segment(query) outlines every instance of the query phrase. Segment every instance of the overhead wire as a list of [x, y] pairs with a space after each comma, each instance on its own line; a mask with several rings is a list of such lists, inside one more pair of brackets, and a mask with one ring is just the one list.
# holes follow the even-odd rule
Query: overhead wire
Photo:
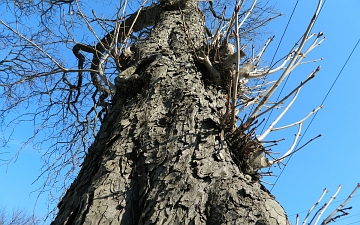
[[[325, 101], [332, 90], [338, 79], [342, 73], [347, 64], [355, 50], [360, 42], [360, 37], [357, 42], [353, 48], [347, 59], [343, 65], [335, 80], [334, 81], [323, 99], [321, 103], [322, 106]], [[301, 143], [301, 141], [307, 132], [312, 123], [316, 117], [318, 113], [319, 112], [316, 112], [310, 121], [304, 132], [301, 137], [296, 147]], [[281, 176], [286, 167], [284, 167], [283, 171], [282, 169], [271, 189], [270, 190], [271, 192]], [[288, 159], [285, 164], [286, 166], [292, 157], [292, 155], [291, 154], [288, 158]]]
[[[304, 210], [297, 213], [295, 213], [288, 215], [289, 217], [294, 216], [296, 216], [298, 213], [299, 215], [307, 212], [310, 210], [306, 209], [308, 210]], [[333, 201], [329, 204], [331, 205], [336, 204], [340, 202], [343, 202], [347, 199], [345, 198], [341, 199], [340, 199], [336, 201]], [[360, 197], [360, 194], [352, 196], [352, 199]], [[314, 208], [315, 209], [317, 209], [321, 207], [320, 205], [319, 205]], [[355, 215], [351, 215], [354, 216], [359, 214], [353, 214]]]
[[[272, 59], [270, 64], [270, 68], [271, 68], [277, 53], [279, 49], [283, 39], [287, 30], [291, 20], [293, 16], [299, 1], [300, 0], [297, 0], [294, 7], [293, 8], [292, 12], [288, 21], [286, 25], [282, 35], [279, 42]], [[284, 88], [287, 83], [289, 76], [288, 76], [285, 81], [276, 100], [276, 102], [278, 101]], [[261, 132], [262, 133], [266, 126], [268, 121], [272, 114], [273, 110], [271, 110], [269, 114], [267, 119], [266, 120]]]
[[348, 225], [360, 223], [360, 220], [359, 220], [357, 221], [355, 221], [344, 225]]
[[[310, 122], [306, 128], [295, 148], [296, 149], [299, 145], [301, 142], [306, 133], [310, 126], [312, 122], [316, 116], [318, 112], [319, 111], [317, 111], [312, 118]], [[280, 178], [286, 167], [284, 167], [280, 172], [270, 190], [271, 192]], [[342, 71], [343, 70], [341, 70], [333, 84], [330, 88], [321, 105], [323, 104], [323, 103], [326, 99], [329, 93], [336, 82]], [[326, 0], [324, 0], [324, 2], [321, 7], [317, 18], [319, 17], [324, 6], [326, 2]], [[278, 98], [279, 98], [281, 93], [285, 86], [287, 81], [291, 74], [287, 77], [287, 78], [282, 88], [280, 94], [279, 92]], [[285, 164], [286, 165], [288, 165], [289, 162], [292, 157], [292, 153], [288, 158]], [[270, 114], [267, 120], [269, 120], [271, 113]], [[298, 0], [296, 4], [296, 6], [298, 2], [300, 1]], [[317, 20], [318, 19], [316, 19], [315, 24]], [[347, 61], [346, 62], [347, 64]]]
[[[297, 0], [287, 24], [285, 28], [279, 43], [272, 59], [271, 64], [270, 62], [270, 67], [274, 66], [272, 64], [274, 60], [278, 50], [281, 44], [286, 31], [289, 25], [293, 15], [295, 11], [298, 4], [299, 0]], [[277, 97], [276, 102], [278, 101], [291, 75], [291, 73], [287, 76]], [[271, 110], [265, 122], [261, 132], [262, 133], [266, 126], [271, 116], [274, 109], [272, 110]], [[322, 9], [326, 2], [326, 0], [325, 0], [322, 6], [321, 7], [318, 15], [320, 15]]]
[[[347, 64], [351, 58], [358, 45], [360, 42], [360, 38], [359, 38], [342, 67], [332, 84], [323, 99], [321, 103], [321, 105], [323, 105], [337, 82]], [[279, 43], [277, 47], [271, 62], [270, 64], [271, 66], [280, 46], [282, 42], [284, 36], [286, 32], [291, 20], [299, 1], [300, 0], [297, 0], [290, 17], [285, 28]], [[301, 137], [296, 147], [300, 144], [303, 138], [311, 126], [313, 122], [316, 117], [318, 112], [316, 112], [310, 121], [304, 132]], [[270, 191], [272, 191], [276, 184], [280, 178], [286, 167], [284, 167], [281, 171], [272, 187]], [[284, 83], [284, 84], [277, 98], [278, 99], [287, 83], [289, 76], [288, 76]], [[263, 130], [266, 126], [266, 124], [270, 117], [272, 113], [272, 111], [271, 111], [263, 127]], [[287, 166], [289, 162], [292, 156], [293, 155], [290, 155], [287, 160], [285, 164]], [[326, 2], [326, 0], [325, 0], [323, 4], [320, 9], [319, 14], [320, 15], [322, 9]], [[355, 221], [347, 224], [355, 224], [360, 223], [360, 221]], [[358, 196], [353, 196], [356, 197]]]

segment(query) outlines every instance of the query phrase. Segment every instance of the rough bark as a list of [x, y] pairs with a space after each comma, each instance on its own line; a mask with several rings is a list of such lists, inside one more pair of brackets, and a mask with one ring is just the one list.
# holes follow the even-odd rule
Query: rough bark
[[[222, 130], [219, 126], [219, 112], [224, 112], [225, 102], [222, 88], [204, 82], [208, 77], [206, 71], [195, 61], [193, 50], [201, 48], [204, 43], [204, 19], [202, 13], [194, 6], [189, 6], [181, 11], [169, 9], [162, 11], [157, 22], [146, 41], [136, 46], [136, 54], [139, 60], [145, 59], [132, 75], [125, 79], [117, 79], [117, 91], [111, 111], [107, 116], [83, 164], [79, 174], [58, 206], [59, 212], [52, 224], [240, 224], [289, 224], [283, 209], [269, 192], [255, 179], [248, 175], [242, 173], [233, 160]], [[183, 18], [189, 26], [184, 31]], [[190, 38], [194, 45], [188, 43]]]

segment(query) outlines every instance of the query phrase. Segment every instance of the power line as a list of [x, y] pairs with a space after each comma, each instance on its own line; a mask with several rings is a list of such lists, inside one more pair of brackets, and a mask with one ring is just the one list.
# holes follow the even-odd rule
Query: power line
[[323, 104], [327, 98], [329, 94], [334, 86], [340, 75], [348, 62], [352, 55], [358, 45], [360, 41], [360, 37], [359, 39], [355, 45], [346, 61], [343, 66], [336, 78], [329, 90], [323, 100], [321, 104]]
[[[281, 44], [286, 31], [294, 13], [296, 8], [299, 1], [300, 0], [297, 0], [287, 24], [281, 38], [270, 64], [271, 65], [270, 68], [273, 66], [272, 64], [279, 48]], [[276, 102], [278, 101], [291, 75], [291, 72], [286, 78], [282, 87], [280, 91], [276, 100]], [[261, 132], [262, 133], [266, 126], [271, 116], [274, 109], [272, 110], [271, 110], [266, 120]], [[318, 14], [319, 16], [322, 10], [322, 9], [326, 2], [326, 0], [325, 0], [323, 4], [322, 4]], [[315, 24], [317, 20], [316, 20], [314, 24]]]
[[[308, 209], [306, 210], [304, 210], [297, 213], [294, 213], [287, 216], [290, 217], [297, 215], [298, 213], [299, 215], [305, 213], [309, 211]], [[332, 205], [340, 202], [344, 202], [347, 198], [345, 198], [335, 201], [331, 202], [330, 205]], [[359, 197], [360, 197], [360, 195], [354, 195], [356, 196], [352, 196], [351, 199], [353, 199]], [[352, 216], [344, 217], [344, 220], [346, 218], [352, 217], [356, 215], [360, 214], [359, 212], [358, 214], [350, 215]], [[321, 205], [319, 205], [314, 208], [315, 209], [317, 209], [321, 207]], [[343, 220], [343, 219], [339, 219], [339, 220]]]
[[[286, 26], [280, 39], [280, 41], [276, 49], [270, 64], [270, 67], [268, 68], [271, 68], [276, 55], [278, 51], [284, 37], [289, 25], [295, 11], [298, 4], [299, 0], [297, 0], [297, 1], [294, 7], [293, 8], [292, 12]], [[284, 88], [287, 83], [289, 76], [288, 76], [285, 81], [276, 100], [277, 102]], [[266, 126], [268, 121], [272, 114], [273, 110], [271, 110], [269, 114], [267, 119], [266, 120], [261, 132], [262, 133]]]
[[350, 223], [346, 224], [346, 225], [357, 224], [355, 223], [360, 223], [360, 220]]
[[[305, 134], [313, 120], [317, 114], [317, 112], [316, 112], [310, 123], [307, 127], [304, 133], [301, 137], [298, 143], [295, 148], [298, 146]], [[281, 176], [286, 167], [284, 167], [284, 168], [280, 173], [275, 181], [275, 182], [270, 190], [271, 192], [275, 186], [277, 182]], [[277, 98], [277, 100], [278, 100], [291, 74], [290, 74], [285, 81], [285, 82]], [[325, 0], [320, 9], [318, 16], [319, 17], [323, 7], [325, 5], [326, 1], [327, 0]], [[270, 117], [272, 113], [272, 110], [269, 115], [263, 128], [264, 129], [266, 125], [266, 124]], [[297, 5], [299, 1], [300, 0], [297, 0], [296, 4], [293, 10], [293, 12], [294, 12]], [[290, 160], [292, 156], [292, 153], [288, 158], [286, 165]], [[318, 19], [316, 19], [315, 24], [317, 20]], [[335, 81], [336, 83], [336, 80]]]
[[349, 219], [356, 216], [358, 219], [358, 215], [360, 215], [360, 213], [355, 213], [357, 214], [353, 214], [349, 215], [349, 214], [344, 217], [337, 219], [335, 222]]
[[[321, 106], [325, 102], [328, 96], [332, 90], [338, 79], [342, 73], [347, 64], [351, 57], [353, 53], [357, 47], [360, 41], [360, 37], [359, 39], [353, 48], [347, 59], [341, 69], [336, 78], [329, 89], [327, 93], [322, 101]], [[312, 123], [316, 117], [318, 112], [316, 112], [312, 118], [310, 122], [306, 128], [297, 145], [296, 144], [296, 148], [301, 142], [303, 138], [307, 132]], [[275, 182], [270, 191], [272, 191], [277, 182], [281, 176], [286, 167], [285, 166], [283, 170], [281, 170], [281, 171]], [[291, 154], [288, 158], [287, 162], [285, 164], [287, 165], [290, 160], [292, 157], [292, 155]]]
[[284, 30], [281, 38], [279, 43], [273, 56], [272, 60], [270, 64], [270, 67], [272, 67], [272, 64], [274, 60], [280, 46], [287, 30], [291, 20], [296, 9], [297, 5], [299, 1], [300, 0], [297, 0], [297, 1], [290, 16], [290, 17]]

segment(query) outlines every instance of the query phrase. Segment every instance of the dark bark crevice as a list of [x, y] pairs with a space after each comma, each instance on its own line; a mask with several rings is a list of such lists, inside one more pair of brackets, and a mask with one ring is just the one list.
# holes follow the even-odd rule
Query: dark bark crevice
[[[137, 46], [140, 60], [155, 54], [161, 55], [154, 62], [141, 64], [136, 72], [144, 76], [141, 86], [135, 86], [135, 91], [115, 95], [116, 100], [89, 152], [78, 176], [59, 205], [59, 213], [53, 224], [63, 224], [71, 219], [73, 224], [250, 224], [260, 224], [262, 220], [270, 224], [288, 224], [285, 213], [272, 196], [263, 190], [258, 180], [253, 180], [250, 176], [243, 174], [235, 164], [230, 154], [229, 146], [220, 127], [220, 118], [217, 112], [225, 112], [225, 100], [220, 89], [214, 86], [204, 84], [202, 71], [198, 70], [193, 54], [193, 46], [188, 44], [190, 37], [196, 48], [202, 48], [205, 39], [203, 15], [197, 9], [190, 7], [182, 10], [162, 11], [147, 40]], [[184, 34], [183, 17], [190, 25]], [[126, 84], [134, 88], [135, 82]], [[81, 210], [82, 204], [86, 205], [85, 210]]]

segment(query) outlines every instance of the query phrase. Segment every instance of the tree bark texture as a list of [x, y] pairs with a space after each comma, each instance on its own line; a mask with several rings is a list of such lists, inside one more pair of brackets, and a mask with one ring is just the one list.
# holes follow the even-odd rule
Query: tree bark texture
[[222, 89], [203, 81], [208, 77], [206, 70], [197, 63], [194, 57], [194, 50], [202, 48], [205, 44], [204, 19], [202, 13], [194, 6], [189, 6], [183, 9], [163, 10], [147, 39], [136, 47], [137, 60], [146, 59], [128, 79], [117, 79], [117, 93], [113, 101], [113, 105], [85, 159], [79, 174], [58, 205], [59, 212], [52, 224], [219, 224], [248, 224], [265, 225], [288, 224], [287, 217], [283, 209], [274, 198], [259, 182], [248, 175], [242, 173], [233, 160], [222, 130], [218, 125], [220, 119], [219, 112], [225, 111], [225, 101]]

